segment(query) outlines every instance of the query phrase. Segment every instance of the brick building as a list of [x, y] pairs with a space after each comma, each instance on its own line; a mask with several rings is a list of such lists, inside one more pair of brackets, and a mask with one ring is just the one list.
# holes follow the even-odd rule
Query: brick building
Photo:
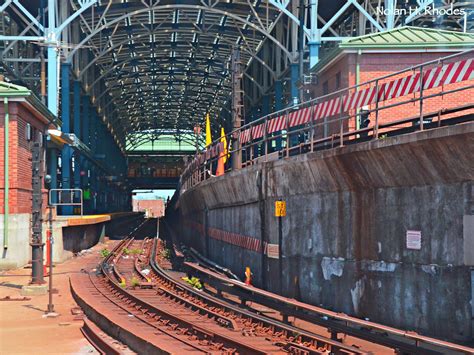
[[[430, 61], [474, 48], [474, 34], [432, 29], [412, 27], [401, 27], [389, 31], [357, 37], [343, 42], [316, 65], [313, 70], [317, 77], [317, 84], [309, 88], [311, 97], [320, 97], [327, 94], [332, 99], [331, 93], [409, 68], [415, 65]], [[469, 89], [424, 100], [423, 107], [423, 115], [433, 113], [443, 109], [449, 109], [471, 103], [474, 96], [474, 89]], [[379, 114], [379, 122], [383, 123], [416, 116], [420, 113], [419, 101], [401, 106], [381, 110]], [[425, 74], [430, 69], [454, 62], [473, 59], [474, 51], [441, 63], [434, 63], [424, 69]], [[381, 107], [388, 106], [417, 97], [417, 93], [382, 101]], [[419, 74], [418, 70], [408, 71], [379, 82], [379, 86], [395, 79]], [[327, 134], [336, 133], [340, 130], [333, 117], [328, 117], [329, 127]], [[359, 127], [359, 123], [355, 117], [344, 125], [350, 128]], [[438, 86], [426, 91], [423, 94], [428, 95], [440, 92], [444, 87]], [[461, 83], [449, 84], [450, 90], [465, 84]], [[376, 86], [373, 83], [356, 89], [361, 90]], [[367, 105], [370, 110], [375, 109], [375, 104]], [[371, 126], [375, 121], [371, 116]]]
[[133, 211], [138, 212], [145, 212], [147, 217], [152, 217], [156, 218], [164, 216], [165, 206], [163, 199], [139, 199], [133, 198]]
[[[0, 269], [6, 269], [18, 267], [27, 263], [30, 258], [31, 248], [29, 244], [31, 233], [32, 194], [32, 156], [31, 147], [34, 142], [42, 142], [48, 128], [54, 127], [54, 118], [44, 105], [32, 95], [29, 90], [21, 86], [0, 82], [0, 96], [2, 100], [0, 108], [0, 237], [3, 252], [0, 261]], [[43, 190], [43, 207], [45, 211], [47, 191]], [[7, 189], [8, 195], [4, 194]]]

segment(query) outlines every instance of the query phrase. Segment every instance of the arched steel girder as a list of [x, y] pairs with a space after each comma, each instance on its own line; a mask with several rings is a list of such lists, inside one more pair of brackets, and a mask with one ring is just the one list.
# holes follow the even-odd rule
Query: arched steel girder
[[[117, 108], [108, 114], [114, 117], [108, 121], [111, 124], [117, 124], [118, 122], [130, 124], [140, 121], [153, 121], [160, 120], [164, 115], [157, 116], [157, 111], [161, 112], [166, 109], [171, 110], [177, 114], [175, 115], [184, 116], [181, 112], [183, 106], [187, 107], [186, 102], [184, 102], [180, 105], [174, 104], [169, 105], [165, 104], [160, 107], [149, 105], [142, 107], [138, 107], [131, 109], [127, 110], [126, 115], [122, 115], [120, 110]], [[187, 115], [192, 116], [191, 122], [202, 122], [202, 116], [197, 117], [195, 113], [196, 109], [194, 106], [189, 112], [186, 112]], [[209, 93], [202, 93], [201, 96], [212, 98], [216, 95]], [[223, 108], [227, 111], [230, 112], [227, 108]], [[188, 101], [193, 101], [191, 97]], [[191, 128], [195, 125], [191, 125], [190, 128]], [[221, 98], [225, 98], [223, 95]]]
[[[159, 137], [163, 135], [178, 137], [183, 142], [194, 146], [196, 142], [195, 139], [187, 139], [187, 135], [181, 136], [179, 130], [177, 130], [174, 132], [162, 132], [159, 130], [154, 130], [157, 132], [137, 132], [128, 136], [126, 139], [128, 140], [127, 145], [130, 141], [132, 144], [132, 148], [149, 141], [154, 140], [159, 140]], [[130, 137], [136, 134], [141, 136], [137, 138], [132, 138]], [[205, 142], [201, 135], [199, 142], [201, 143]], [[182, 152], [188, 152], [187, 150]], [[184, 132], [187, 133], [189, 132]]]
[[[111, 104], [123, 104], [124, 99], [130, 100], [134, 98], [135, 96], [139, 95], [144, 96], [142, 95], [147, 95], [151, 93], [156, 93], [156, 90], [144, 89], [141, 93], [133, 92], [129, 94], [125, 95], [125, 94], [117, 98], [118, 102], [110, 100], [108, 100], [107, 104], [101, 109], [106, 113], [108, 108]], [[214, 83], [207, 83], [207, 87], [214, 90], [205, 93], [211, 95], [215, 95], [215, 91], [219, 89], [218, 84]], [[189, 100], [193, 99], [197, 96], [200, 86], [198, 89], [191, 92], [197, 94], [195, 95], [188, 95], [187, 98]], [[100, 101], [102, 97], [107, 92], [111, 92], [108, 90], [102, 93], [95, 101]], [[116, 106], [112, 112], [120, 110], [120, 107]], [[226, 98], [227, 97], [223, 94], [219, 96], [222, 98]], [[167, 89], [167, 86], [162, 86], [161, 90], [162, 89]], [[198, 85], [198, 83], [191, 83], [195, 85]], [[152, 96], [154, 95], [149, 95]]]
[[[86, 65], [79, 73], [78, 77], [79, 81], [91, 67], [95, 63], [101, 59], [105, 55], [125, 44], [129, 42], [131, 39], [126, 39], [117, 43], [103, 51]], [[248, 55], [252, 58], [260, 63], [270, 74], [274, 80], [277, 80], [277, 76], [274, 70], [264, 61], [254, 53], [249, 50], [244, 46], [241, 46], [240, 50]], [[135, 40], [139, 38], [145, 37], [149, 37], [149, 33], [142, 33], [134, 35], [133, 39]], [[233, 45], [232, 41], [221, 37], [222, 41], [229, 44], [229, 48]], [[178, 30], [174, 32], [182, 32]], [[200, 33], [206, 33], [205, 31]], [[203, 45], [201, 42], [201, 46]]]
[[[164, 110], [175, 110], [172, 112], [176, 112], [176, 116], [182, 116], [186, 115], [191, 117], [190, 122], [202, 123], [202, 116], [197, 115], [195, 106], [190, 110], [183, 113], [180, 111], [187, 106], [185, 101], [179, 105], [176, 103], [165, 104], [160, 107], [150, 105], [143, 107], [136, 107], [128, 109], [125, 115], [117, 108], [108, 114], [113, 118], [109, 120], [109, 123], [114, 125], [118, 123], [129, 125], [141, 121], [155, 121], [159, 120], [162, 121], [163, 115], [157, 116], [157, 112], [161, 112]], [[216, 96], [211, 93], [202, 93], [201, 96], [212, 98], [212, 97]], [[223, 109], [230, 113], [231, 113], [225, 106]], [[193, 128], [194, 124], [188, 127]]]
[[[100, 80], [105, 78], [110, 74], [116, 74], [118, 73], [113, 73], [114, 70], [119, 68], [122, 67], [121, 70], [125, 69], [125, 64], [136, 61], [137, 62], [141, 62], [147, 66], [146, 59], [148, 59], [149, 58], [145, 55], [141, 55], [133, 58], [129, 58], [126, 60], [119, 62], [115, 64], [110, 67], [92, 82], [92, 84], [88, 85], [88, 91], [93, 90], [93, 89], [100, 81]], [[226, 75], [222, 75], [218, 77], [221, 78], [225, 78], [228, 76]], [[166, 70], [164, 70], [160, 73], [164, 75], [166, 74]], [[212, 73], [218, 73], [215, 71], [211, 72], [207, 74], [209, 75]], [[193, 70], [193, 72], [200, 72], [200, 70]], [[133, 73], [131, 69], [129, 73]], [[167, 62], [168, 60], [170, 58], [167, 58]], [[169, 74], [169, 69], [168, 71], [168, 76]]]
[[[195, 103], [198, 95], [204, 96], [215, 97], [215, 90], [211, 91], [206, 91], [200, 92], [194, 91], [191, 93], [195, 95], [190, 95], [186, 97], [186, 100], [189, 101], [193, 100]], [[120, 98], [118, 103], [125, 106], [124, 100], [130, 100], [135, 99], [133, 98], [139, 94], [134, 92], [134, 93], [129, 95], [129, 97], [124, 98]], [[113, 116], [113, 114], [120, 112], [120, 107], [116, 106], [112, 111], [108, 113], [109, 116]], [[145, 90], [140, 93], [141, 96], [147, 95], [149, 93], [154, 93], [154, 90]], [[225, 99], [229, 97], [223, 94], [218, 95], [221, 99]], [[104, 112], [112, 102], [110, 100], [104, 108]], [[217, 84], [211, 84], [208, 86], [217, 86]], [[250, 99], [247, 95], [246, 98]], [[152, 94], [148, 96], [153, 96]], [[224, 109], [228, 111], [227, 108]], [[192, 106], [195, 107], [197, 106]]]
[[[156, 6], [149, 8], [141, 9], [121, 16], [97, 28], [83, 40], [83, 42], [72, 51], [69, 58], [73, 57], [75, 51], [81, 47], [89, 39], [93, 37], [94, 33], [99, 33], [102, 29], [110, 27], [119, 21], [139, 13], [147, 13], [151, 10], [163, 11], [165, 7], [167, 12], [170, 10], [170, 6], [167, 6]], [[229, 14], [228, 12], [216, 9], [211, 9], [207, 7], [199, 6], [197, 7], [207, 12], [213, 12], [233, 18], [240, 22], [244, 23], [249, 27], [262, 34], [274, 42], [275, 42], [275, 39], [265, 33], [262, 29], [250, 22], [242, 18], [238, 15]], [[270, 73], [274, 74], [270, 67], [259, 57], [255, 55], [244, 46], [241, 46], [243, 50], [248, 53], [270, 71]], [[196, 6], [175, 5], [171, 5], [172, 8], [190, 9], [195, 10]], [[292, 61], [292, 57], [283, 45], [279, 44], [284, 54], [285, 52], [288, 58]], [[255, 80], [251, 81], [255, 84], [259, 91], [264, 92], [264, 90]], [[132, 38], [128, 38], [122, 41], [124, 44], [130, 41]], [[146, 32], [141, 36], [147, 36]], [[177, 32], [175, 28], [171, 31]], [[95, 81], [92, 87], [96, 85]], [[221, 39], [225, 39], [225, 35]], [[247, 77], [251, 77], [248, 74]], [[136, 38], [132, 39], [135, 41]]]
[[[111, 93], [115, 90], [120, 90], [122, 91], [128, 87], [131, 87], [138, 84], [131, 82], [120, 85], [115, 85], [106, 87], [102, 92], [99, 97], [96, 98], [96, 101], [100, 101], [104, 95], [110, 92]], [[190, 86], [198, 86], [202, 83], [194, 80], [185, 81], [177, 78], [173, 78], [173, 82], [174, 82], [176, 86], [185, 87], [187, 83]], [[168, 80], [163, 80], [162, 83], [166, 83], [167, 85], [162, 85], [158, 79], [156, 82], [157, 86], [156, 92], [159, 92], [158, 87], [166, 90], [168, 87]], [[207, 87], [216, 89], [217, 90], [221, 89], [218, 83], [208, 82], [206, 85]], [[146, 84], [150, 87], [153, 85], [153, 82], [148, 79], [150, 78], [144, 77], [142, 80], [141, 85]], [[224, 84], [226, 82], [223, 77], [213, 74], [208, 76], [209, 78], [220, 80], [218, 81], [224, 80]], [[120, 103], [120, 97], [116, 97], [116, 103]], [[228, 87], [230, 84], [225, 85], [221, 85], [224, 87]], [[113, 103], [110, 100], [108, 104]], [[145, 91], [142, 90], [140, 94], [141, 94]], [[146, 90], [152, 92], [154, 90]], [[121, 96], [126, 95], [125, 93]], [[202, 77], [201, 80], [205, 77]], [[103, 109], [105, 110], [105, 106]]]
[[[228, 11], [224, 11], [216, 8], [197, 5], [170, 4], [168, 5], [154, 5], [147, 8], [135, 10], [118, 17], [111, 21], [95, 29], [84, 38], [69, 54], [66, 58], [66, 62], [71, 62], [76, 52], [85, 45], [92, 38], [103, 30], [108, 28], [113, 25], [133, 16], [150, 11], [166, 11], [179, 9], [200, 10], [215, 13], [232, 18], [233, 19], [254, 29], [265, 37], [269, 39], [285, 53], [290, 62], [296, 61], [286, 47], [282, 44], [272, 35], [263, 29], [251, 22], [244, 19], [239, 16], [235, 15]], [[291, 14], [288, 10], [284, 11], [281, 7], [282, 5], [274, 1], [269, 0], [269, 2], [274, 3], [279, 10], [285, 12], [285, 14]], [[290, 18], [298, 24], [300, 23], [293, 14]], [[305, 29], [305, 34], [309, 37], [310, 35], [309, 30]]]

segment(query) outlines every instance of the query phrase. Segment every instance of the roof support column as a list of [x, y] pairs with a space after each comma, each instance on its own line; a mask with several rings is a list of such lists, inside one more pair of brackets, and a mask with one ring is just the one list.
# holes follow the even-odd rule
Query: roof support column
[[[58, 187], [57, 175], [58, 161], [58, 151], [54, 148], [50, 149], [49, 150], [49, 157], [47, 160], [47, 166], [48, 174], [50, 175], [51, 179], [50, 185], [50, 189], [57, 189]], [[54, 194], [53, 194], [52, 198], [52, 202], [56, 202]]]
[[[89, 133], [90, 114], [89, 95], [84, 95], [82, 98], [83, 103], [82, 124], [82, 141], [90, 148], [90, 131]], [[89, 190], [90, 192], [89, 183], [89, 163], [85, 157], [81, 157], [81, 167], [84, 172], [81, 185], [84, 191]], [[85, 194], [86, 199], [84, 199], [84, 209], [88, 214], [90, 210], [89, 204], [90, 200], [87, 199], [88, 193]]]
[[299, 69], [299, 63], [292, 63], [290, 66], [290, 91], [293, 102], [292, 105], [297, 105], [299, 102], [299, 92], [297, 84], [299, 80], [300, 76]]
[[[93, 156], [97, 159], [96, 155], [97, 153], [97, 143], [98, 115], [94, 106], [91, 111], [90, 132], [90, 147], [92, 151]], [[95, 164], [91, 164], [91, 173], [90, 171], [91, 179], [91, 183], [90, 181], [91, 187], [91, 205], [93, 213], [96, 213], [97, 201], [97, 193], [98, 189], [97, 182], [97, 172], [98, 168]]]
[[[73, 131], [76, 137], [81, 138], [81, 132], [80, 109], [80, 82], [76, 80], [73, 83], [73, 118], [74, 124]], [[76, 152], [74, 162], [74, 188], [81, 188], [80, 177], [81, 166], [80, 161], [80, 156], [78, 152]]]
[[[71, 129], [70, 104], [70, 71], [71, 65], [67, 63], [63, 63], [61, 67], [61, 111], [63, 127], [62, 128], [63, 132], [70, 133]], [[71, 188], [71, 170], [72, 148], [66, 144], [61, 151], [61, 166], [62, 188], [67, 189]], [[63, 214], [71, 215], [73, 211], [72, 206], [63, 206]]]
[[386, 22], [387, 30], [393, 29], [394, 28], [395, 18], [395, 14], [396, 0], [385, 0], [385, 10], [387, 14], [386, 17]]
[[320, 30], [317, 26], [318, 6], [318, 0], [310, 0], [310, 8], [311, 30], [310, 28], [311, 35], [310, 40], [308, 44], [309, 48], [309, 68], [310, 70], [318, 63], [319, 59], [319, 52], [321, 41], [321, 37]]
[[[48, 0], [48, 20], [47, 39], [48, 43], [47, 54], [48, 61], [47, 66], [47, 104], [48, 108], [52, 113], [53, 115], [58, 116], [58, 57], [57, 48], [55, 47], [56, 39], [55, 27], [56, 21], [56, 0]], [[58, 187], [57, 176], [57, 157], [58, 155], [56, 150], [52, 149], [50, 152], [50, 161], [48, 161], [48, 168], [51, 179], [50, 188], [54, 189]]]

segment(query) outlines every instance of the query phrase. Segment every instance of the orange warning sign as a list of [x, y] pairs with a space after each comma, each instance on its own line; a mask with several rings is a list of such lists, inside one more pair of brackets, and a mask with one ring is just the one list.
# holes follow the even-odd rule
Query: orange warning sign
[[275, 216], [278, 217], [285, 217], [286, 215], [286, 201], [275, 201]]

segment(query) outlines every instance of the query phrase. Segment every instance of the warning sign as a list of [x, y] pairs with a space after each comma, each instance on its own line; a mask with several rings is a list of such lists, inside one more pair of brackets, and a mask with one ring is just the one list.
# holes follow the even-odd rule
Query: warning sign
[[278, 217], [285, 217], [286, 215], [286, 202], [284, 201], [275, 201], [275, 216]]
[[407, 249], [420, 250], [421, 248], [421, 231], [419, 231], [407, 230], [406, 235], [406, 245]]
[[270, 258], [278, 259], [279, 257], [279, 245], [277, 244], [268, 244], [267, 247], [267, 256]]

